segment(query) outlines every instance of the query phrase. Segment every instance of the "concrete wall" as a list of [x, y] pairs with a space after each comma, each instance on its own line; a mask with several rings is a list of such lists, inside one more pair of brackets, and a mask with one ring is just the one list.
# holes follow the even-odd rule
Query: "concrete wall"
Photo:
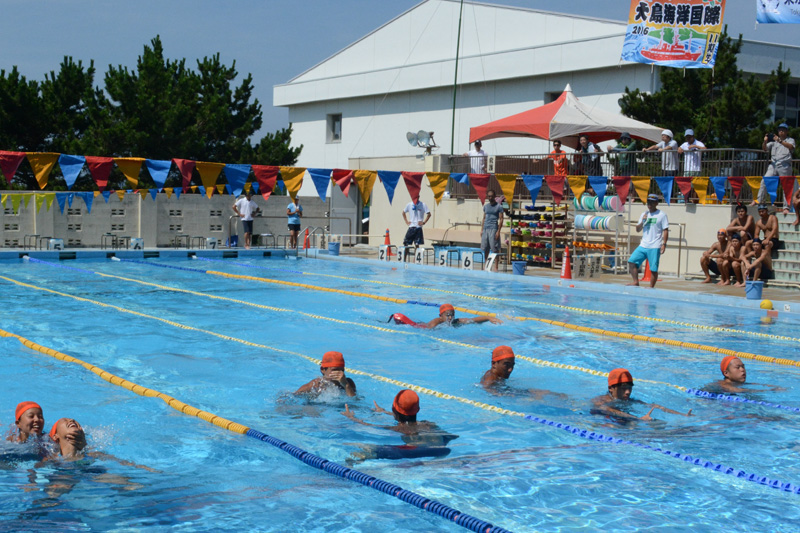
[[[217, 238], [223, 243], [227, 237], [229, 217], [234, 214], [231, 208], [235, 200], [232, 196], [215, 195], [210, 199], [198, 194], [188, 194], [170, 198], [164, 193], [159, 193], [155, 201], [148, 195], [145, 199], [137, 194], [126, 194], [121, 201], [113, 193], [107, 204], [101, 196], [95, 197], [90, 214], [83, 200], [75, 198], [71, 208], [65, 206], [63, 215], [55, 201], [49, 210], [44, 205], [35, 213], [35, 202], [32, 198], [26, 207], [21, 203], [17, 213], [12, 212], [10, 199], [0, 218], [0, 244], [6, 248], [21, 247], [25, 235], [37, 234], [63, 239], [66, 247], [100, 247], [102, 235], [109, 232], [122, 236], [143, 237], [145, 247], [169, 247], [177, 234]], [[261, 196], [253, 196], [265, 215], [254, 222], [254, 233], [271, 233], [276, 236], [288, 234], [286, 212], [289, 196], [272, 196], [266, 203]], [[304, 210], [303, 226], [327, 226], [328, 202], [321, 202], [318, 197], [305, 197], [300, 200]], [[242, 224], [233, 225], [234, 233], [239, 235], [239, 242], [243, 243]], [[18, 191], [3, 191], [2, 194], [22, 194]], [[282, 246], [284, 240], [278, 239], [278, 247]]]

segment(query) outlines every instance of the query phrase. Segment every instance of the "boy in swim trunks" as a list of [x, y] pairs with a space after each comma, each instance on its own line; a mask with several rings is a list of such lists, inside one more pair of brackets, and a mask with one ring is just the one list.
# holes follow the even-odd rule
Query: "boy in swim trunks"
[[717, 240], [708, 250], [703, 253], [700, 262], [701, 267], [706, 277], [702, 283], [710, 283], [712, 280], [711, 273], [718, 274], [721, 278], [717, 285], [730, 285], [730, 279], [729, 264], [723, 257], [728, 245], [727, 231], [721, 228], [717, 233]]
[[772, 279], [774, 276], [772, 269], [772, 260], [771, 255], [767, 249], [762, 246], [762, 242], [758, 237], [752, 240], [752, 250], [742, 255], [742, 267], [745, 279], [758, 280], [763, 280]]
[[730, 241], [728, 247], [723, 255], [723, 260], [727, 262], [730, 268], [731, 280], [735, 280], [734, 287], [744, 287], [744, 281], [741, 257], [744, 252], [741, 239], [738, 233], [734, 233], [730, 238]]
[[456, 327], [467, 324], [477, 324], [486, 322], [490, 322], [494, 324], [500, 324], [502, 321], [494, 317], [479, 316], [474, 318], [464, 318], [456, 319], [454, 307], [450, 304], [442, 304], [439, 309], [440, 313], [439, 317], [432, 320], [426, 326], [427, 329], [432, 329], [441, 324], [445, 324], [449, 326]]
[[[691, 408], [686, 415], [657, 404], [650, 404], [630, 398], [633, 386], [633, 378], [629, 371], [623, 368], [617, 368], [610, 372], [608, 378], [608, 394], [593, 398], [593, 405], [592, 414], [600, 414], [608, 416], [613, 419], [650, 421], [654, 419], [650, 415], [657, 408], [668, 413], [684, 416], [691, 416]], [[640, 417], [631, 414], [623, 410], [634, 404], [648, 405], [651, 407], [648, 413]]]
[[756, 232], [754, 216], [747, 214], [747, 207], [741, 203], [736, 203], [736, 215], [731, 221], [726, 230], [730, 236], [734, 233], [738, 233], [743, 243], [745, 243], [752, 239]]
[[752, 383], [751, 385], [758, 385], [768, 388], [759, 390], [747, 388], [743, 388], [747, 375], [744, 363], [737, 357], [733, 355], [728, 355], [720, 362], [720, 369], [723, 375], [723, 379], [715, 382], [704, 387], [703, 390], [718, 393], [768, 392], [774, 392], [786, 390], [784, 388], [768, 385]]
[[760, 237], [762, 232], [764, 235], [762, 240], [764, 249], [770, 254], [772, 249], [777, 246], [779, 239], [779, 235], [778, 222], [777, 218], [774, 214], [770, 214], [767, 204], [759, 204], [758, 209], [759, 219], [756, 223], [756, 237]]
[[314, 396], [318, 396], [324, 391], [330, 389], [337, 389], [342, 391], [348, 396], [352, 397], [356, 395], [356, 387], [352, 379], [345, 376], [345, 364], [343, 356], [340, 352], [329, 351], [325, 353], [322, 359], [320, 370], [322, 374], [322, 378], [317, 378], [299, 388], [294, 394], [306, 394]]
[[30, 401], [26, 401], [18, 404], [15, 410], [15, 423], [17, 427], [17, 435], [12, 434], [7, 437], [8, 441], [23, 443], [27, 441], [30, 436], [38, 439], [42, 437], [45, 422], [42, 409], [37, 403]]

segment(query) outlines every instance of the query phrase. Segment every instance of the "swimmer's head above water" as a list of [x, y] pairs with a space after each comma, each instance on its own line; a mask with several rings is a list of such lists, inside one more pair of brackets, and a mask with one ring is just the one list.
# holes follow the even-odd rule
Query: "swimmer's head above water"
[[455, 313], [454, 307], [450, 304], [442, 304], [439, 309], [439, 314], [440, 318], [444, 319], [449, 325], [454, 321]]
[[345, 370], [345, 363], [342, 352], [329, 351], [324, 354], [322, 360], [320, 368], [324, 378], [336, 381], [340, 380]]
[[623, 368], [618, 368], [611, 371], [608, 378], [608, 392], [611, 397], [617, 400], [629, 400], [633, 386], [633, 379], [631, 373], [627, 370]]
[[512, 348], [508, 346], [502, 345], [495, 348], [492, 353], [492, 362], [491, 371], [497, 378], [508, 379], [513, 371], [515, 364], [515, 355]]
[[409, 389], [402, 390], [395, 396], [392, 407], [392, 411], [396, 420], [400, 422], [416, 422], [416, 416], [420, 409], [419, 398], [415, 392]]
[[17, 439], [20, 443], [26, 441], [29, 435], [42, 436], [45, 422], [42, 409], [37, 403], [30, 401], [26, 401], [18, 404], [15, 410], [15, 421], [19, 434]]
[[744, 364], [737, 356], [729, 355], [722, 360], [720, 366], [721, 370], [726, 381], [727, 380], [738, 383], [744, 383], [746, 380], [746, 372]]

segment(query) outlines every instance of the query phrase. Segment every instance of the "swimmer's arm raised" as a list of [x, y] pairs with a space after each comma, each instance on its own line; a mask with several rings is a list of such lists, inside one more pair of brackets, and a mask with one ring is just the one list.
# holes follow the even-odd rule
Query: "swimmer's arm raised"
[[493, 317], [478, 316], [480, 317], [471, 318], [459, 319], [459, 322], [465, 324], [473, 323], [477, 324], [486, 322], [490, 322], [494, 324], [501, 324], [502, 322], [500, 319]]
[[393, 427], [369, 423], [356, 417], [353, 412], [349, 410], [349, 406], [347, 403], [345, 406], [345, 410], [342, 414], [353, 421], [362, 425], [387, 429], [393, 429]]
[[319, 387], [320, 379], [321, 378], [317, 378], [302, 386], [296, 391], [293, 393], [296, 395], [312, 392]]

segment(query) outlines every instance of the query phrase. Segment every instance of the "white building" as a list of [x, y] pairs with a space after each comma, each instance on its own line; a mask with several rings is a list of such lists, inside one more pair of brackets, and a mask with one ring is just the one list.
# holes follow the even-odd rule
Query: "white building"
[[[569, 82], [575, 95], [585, 104], [609, 111], [619, 111], [618, 101], [626, 87], [652, 92], [659, 87], [659, 68], [619, 60], [627, 23], [529, 9], [470, 2], [464, 4], [453, 138], [453, 91], [460, 2], [456, 0], [426, 0], [288, 82], [274, 88], [274, 106], [289, 107], [289, 120], [294, 126], [293, 143], [304, 147], [297, 165], [326, 168], [348, 168], [348, 159], [418, 155], [422, 150], [409, 146], [405, 138], [406, 131], [431, 130], [442, 154], [450, 153], [451, 141], [454, 137], [453, 153], [460, 154], [469, 150], [469, 128], [553, 101]], [[800, 72], [800, 47], [746, 42], [738, 66], [748, 72], [767, 74], [782, 62], [796, 77]], [[489, 154], [527, 154], [545, 151], [545, 142], [526, 139], [488, 140], [483, 147]], [[789, 87], [782, 112], [797, 117], [797, 76]], [[303, 194], [315, 194], [310, 183], [305, 185]]]

